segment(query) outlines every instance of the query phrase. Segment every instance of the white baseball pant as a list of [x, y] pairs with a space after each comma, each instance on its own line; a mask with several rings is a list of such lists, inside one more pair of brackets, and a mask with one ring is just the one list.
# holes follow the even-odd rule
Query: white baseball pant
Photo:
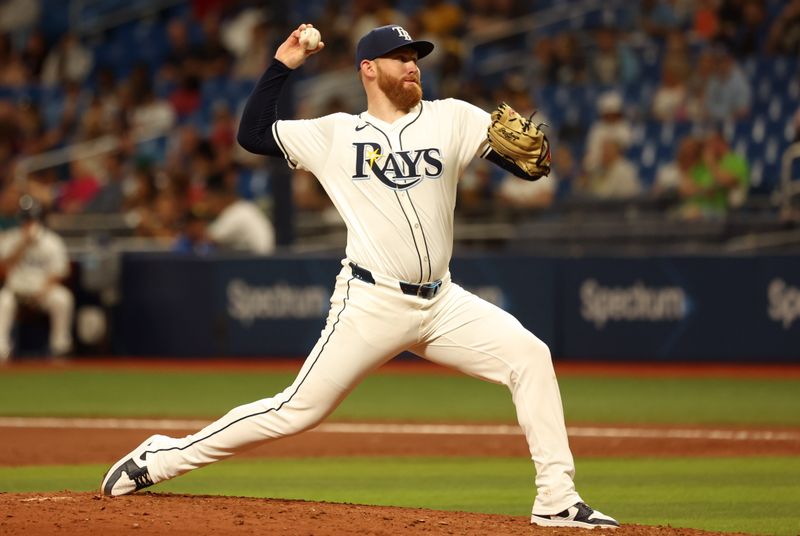
[[[36, 305], [44, 310], [50, 317], [50, 332], [49, 336], [50, 350], [54, 355], [62, 355], [68, 353], [72, 347], [71, 329], [74, 310], [74, 299], [72, 293], [65, 287], [61, 285], [53, 285], [40, 299], [33, 301]], [[7, 288], [1, 288], [0, 293], [0, 358], [9, 356], [12, 348], [11, 333], [17, 310], [18, 300], [14, 292]]]
[[166, 480], [263, 443], [313, 428], [329, 415], [363, 377], [403, 351], [408, 350], [430, 361], [454, 368], [474, 377], [508, 386], [535, 465], [537, 493], [532, 512], [539, 514], [557, 514], [581, 500], [574, 487], [574, 464], [568, 443], [558, 385], [547, 346], [525, 328], [510, 314], [466, 291], [446, 278], [439, 293], [430, 300], [400, 293], [397, 281], [373, 274], [376, 284], [371, 284], [355, 278], [347, 264], [338, 275], [325, 328], [292, 385], [277, 395], [235, 408], [220, 419], [194, 434], [178, 439], [169, 438], [157, 439], [147, 451], [147, 467], [154, 482]]

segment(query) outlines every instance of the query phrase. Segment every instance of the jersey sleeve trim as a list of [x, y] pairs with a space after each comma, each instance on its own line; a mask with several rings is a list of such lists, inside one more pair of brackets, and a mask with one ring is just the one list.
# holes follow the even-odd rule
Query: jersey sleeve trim
[[286, 161], [291, 169], [297, 169], [298, 165], [289, 155], [281, 139], [279, 134], [278, 127], [279, 121], [276, 121], [272, 126], [273, 137], [276, 141], [278, 146], [283, 154]]

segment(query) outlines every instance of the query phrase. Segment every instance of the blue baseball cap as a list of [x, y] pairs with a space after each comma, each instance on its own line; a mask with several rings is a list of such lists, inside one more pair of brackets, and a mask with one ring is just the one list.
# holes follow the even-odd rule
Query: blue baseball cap
[[431, 53], [434, 47], [432, 42], [421, 40], [413, 40], [408, 32], [402, 27], [398, 25], [388, 25], [373, 29], [359, 40], [356, 51], [355, 66], [358, 72], [362, 60], [373, 60], [401, 47], [411, 47], [416, 50], [420, 59]]

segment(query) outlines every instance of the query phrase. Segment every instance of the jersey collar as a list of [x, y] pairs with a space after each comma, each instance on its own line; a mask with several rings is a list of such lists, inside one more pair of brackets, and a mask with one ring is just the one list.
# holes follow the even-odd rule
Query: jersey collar
[[363, 121], [365, 121], [386, 130], [392, 130], [403, 127], [415, 119], [419, 114], [420, 109], [422, 105], [422, 100], [417, 105], [410, 109], [408, 113], [391, 123], [386, 122], [373, 116], [367, 111], [360, 113], [358, 117]]

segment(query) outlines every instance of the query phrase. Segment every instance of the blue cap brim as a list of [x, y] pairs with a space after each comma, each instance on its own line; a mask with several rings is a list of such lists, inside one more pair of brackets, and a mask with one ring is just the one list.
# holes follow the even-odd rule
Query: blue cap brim
[[418, 59], [421, 59], [430, 54], [434, 48], [434, 44], [431, 42], [423, 40], [417, 40], [415, 41], [409, 41], [382, 51], [377, 54], [371, 55], [371, 57], [363, 57], [357, 58], [356, 70], [359, 70], [361, 61], [366, 60], [372, 60], [386, 55], [401, 48], [409, 47], [415, 50], [418, 55]]

